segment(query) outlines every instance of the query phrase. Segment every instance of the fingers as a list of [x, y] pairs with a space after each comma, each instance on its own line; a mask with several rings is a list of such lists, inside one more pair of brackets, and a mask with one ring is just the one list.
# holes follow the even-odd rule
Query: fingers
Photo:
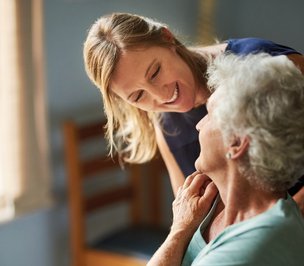
[[[178, 188], [177, 195], [182, 193], [182, 192], [187, 190], [188, 191], [187, 193], [191, 195], [195, 195], [202, 196], [205, 192], [205, 190], [212, 181], [211, 180], [208, 176], [196, 171], [187, 177], [184, 183], [181, 187]], [[213, 192], [213, 190], [210, 191]]]
[[201, 174], [197, 171], [195, 171], [195, 172], [188, 176], [185, 180], [183, 186], [184, 189], [188, 187], [189, 187], [193, 180], [196, 175]]
[[208, 205], [209, 203], [211, 207], [211, 205], [214, 201], [217, 194], [218, 194], [218, 190], [216, 186], [213, 182], [210, 182], [207, 186], [205, 190], [200, 199], [200, 201], [201, 203], [202, 201], [206, 208], [206, 204]]
[[192, 193], [196, 193], [200, 195], [204, 190], [205, 188], [211, 181], [209, 177], [203, 174], [197, 174], [193, 179], [190, 185], [189, 184], [189, 189]]
[[200, 196], [204, 195], [205, 191], [205, 190], [207, 187], [212, 181], [211, 179], [207, 179], [203, 184], [200, 189], [200, 193], [199, 191]]

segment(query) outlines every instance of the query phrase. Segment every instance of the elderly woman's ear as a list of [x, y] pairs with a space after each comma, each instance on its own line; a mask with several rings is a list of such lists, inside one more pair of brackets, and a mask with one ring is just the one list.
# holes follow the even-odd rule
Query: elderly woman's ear
[[248, 136], [243, 136], [245, 137], [236, 137], [231, 141], [227, 154], [229, 155], [225, 156], [230, 159], [236, 159], [240, 158], [246, 154], [250, 144], [250, 141]]

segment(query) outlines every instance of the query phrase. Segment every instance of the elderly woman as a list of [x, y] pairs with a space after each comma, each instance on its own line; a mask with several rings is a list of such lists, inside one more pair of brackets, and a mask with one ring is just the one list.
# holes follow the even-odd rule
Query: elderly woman
[[[304, 167], [304, 77], [291, 61], [284, 56], [272, 57], [265, 54], [238, 57], [230, 55], [218, 57], [208, 71], [208, 84], [214, 91], [207, 103], [208, 114], [197, 125], [201, 151], [195, 165], [198, 172], [189, 177], [178, 191], [177, 196], [173, 204], [173, 223], [167, 239], [151, 259], [147, 265], [222, 265], [250, 265], [254, 266], [273, 265], [295, 266], [304, 265], [304, 220], [297, 205], [289, 195], [287, 191], [303, 173]], [[213, 182], [208, 181], [205, 175], [209, 176]], [[223, 201], [218, 201], [219, 195]]]

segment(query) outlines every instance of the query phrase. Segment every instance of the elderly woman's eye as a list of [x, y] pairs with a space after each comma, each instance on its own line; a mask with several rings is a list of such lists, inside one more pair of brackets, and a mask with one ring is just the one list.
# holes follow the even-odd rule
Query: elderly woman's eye
[[152, 80], [156, 78], [160, 70], [160, 66], [158, 66], [156, 70], [152, 75], [151, 78]]

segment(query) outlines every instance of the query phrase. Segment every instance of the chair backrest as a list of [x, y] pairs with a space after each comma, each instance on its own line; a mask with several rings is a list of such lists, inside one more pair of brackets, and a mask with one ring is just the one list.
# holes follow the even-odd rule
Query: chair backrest
[[[106, 153], [104, 154], [99, 153], [84, 159], [81, 154], [81, 148], [94, 139], [98, 139], [101, 147], [104, 139], [104, 128], [105, 122], [99, 121], [84, 125], [80, 125], [72, 121], [66, 121], [64, 124], [64, 135], [66, 164], [68, 177], [68, 187], [70, 214], [71, 246], [73, 265], [84, 265], [83, 260], [86, 238], [85, 223], [86, 215], [90, 212], [102, 207], [122, 201], [130, 201], [130, 216], [133, 224], [140, 224], [142, 220], [142, 216], [141, 209], [143, 188], [141, 180], [143, 175], [150, 175], [147, 179], [149, 190], [148, 204], [150, 209], [149, 214], [149, 224], [158, 225], [161, 223], [161, 188], [161, 174], [164, 170], [163, 160], [157, 159], [147, 164], [141, 165], [128, 165], [122, 170], [117, 159], [109, 158]], [[119, 171], [125, 171], [129, 182], [126, 182], [124, 186], [118, 186], [106, 191], [102, 191], [101, 194], [95, 193], [93, 195], [87, 196], [83, 189], [83, 183], [96, 173], [101, 173], [106, 172], [111, 169], [115, 169]]]

